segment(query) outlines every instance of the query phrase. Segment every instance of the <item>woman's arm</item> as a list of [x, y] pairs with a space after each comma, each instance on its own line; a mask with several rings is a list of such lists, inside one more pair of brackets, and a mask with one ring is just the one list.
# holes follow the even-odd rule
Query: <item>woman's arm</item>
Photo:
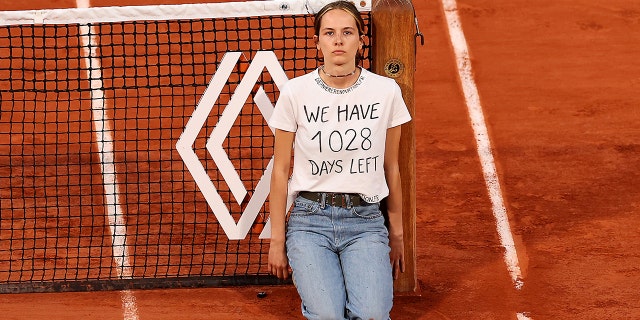
[[291, 163], [292, 149], [295, 133], [276, 129], [274, 148], [274, 161], [271, 179], [269, 204], [271, 229], [271, 236], [268, 263], [271, 274], [275, 275], [279, 278], [284, 279], [288, 278], [289, 274], [289, 269], [285, 246], [285, 226], [287, 207], [288, 182]]
[[389, 222], [389, 241], [391, 250], [390, 255], [393, 271], [394, 280], [398, 278], [400, 272], [405, 272], [403, 233], [402, 210], [402, 191], [401, 180], [398, 161], [401, 130], [401, 126], [397, 126], [392, 128], [387, 129], [384, 164], [386, 181], [389, 188], [389, 195], [387, 199], [387, 207]]

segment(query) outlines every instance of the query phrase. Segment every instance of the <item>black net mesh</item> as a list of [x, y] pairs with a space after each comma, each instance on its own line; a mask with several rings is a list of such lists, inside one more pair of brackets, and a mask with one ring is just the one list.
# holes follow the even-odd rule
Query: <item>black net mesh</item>
[[[81, 290], [124, 287], [246, 284], [273, 282], [266, 269], [268, 243], [259, 236], [266, 222], [268, 203], [264, 203], [247, 236], [240, 240], [229, 240], [176, 148], [176, 144], [226, 51], [240, 51], [242, 56], [218, 97], [191, 147], [236, 222], [245, 210], [272, 155], [273, 136], [254, 100], [261, 87], [274, 105], [279, 91], [268, 72], [263, 72], [221, 145], [248, 193], [241, 199], [236, 199], [206, 145], [251, 60], [259, 50], [273, 51], [289, 78], [307, 73], [318, 66], [317, 51], [312, 40], [312, 17], [307, 15], [240, 18], [102, 23], [87, 25], [0, 25], [0, 292]], [[367, 42], [364, 52], [363, 68], [370, 65], [370, 46]], [[366, 23], [370, 22], [369, 13], [363, 13]]]

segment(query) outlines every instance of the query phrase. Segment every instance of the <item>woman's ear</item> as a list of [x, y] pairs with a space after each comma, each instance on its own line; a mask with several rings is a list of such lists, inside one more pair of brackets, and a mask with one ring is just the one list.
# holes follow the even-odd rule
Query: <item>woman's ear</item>
[[315, 44], [317, 49], [320, 50], [319, 43], [319, 37], [316, 35], [314, 35], [313, 38], [314, 44]]
[[364, 35], [360, 35], [360, 43], [359, 48], [362, 49], [364, 44]]

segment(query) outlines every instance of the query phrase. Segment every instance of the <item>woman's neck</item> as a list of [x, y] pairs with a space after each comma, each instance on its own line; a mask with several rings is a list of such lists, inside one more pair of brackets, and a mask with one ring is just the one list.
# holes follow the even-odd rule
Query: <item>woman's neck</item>
[[322, 80], [328, 85], [335, 88], [342, 89], [349, 87], [354, 84], [360, 75], [361, 71], [360, 67], [353, 65], [350, 69], [349, 67], [337, 66], [327, 67], [326, 65], [322, 65], [319, 69], [319, 74]]

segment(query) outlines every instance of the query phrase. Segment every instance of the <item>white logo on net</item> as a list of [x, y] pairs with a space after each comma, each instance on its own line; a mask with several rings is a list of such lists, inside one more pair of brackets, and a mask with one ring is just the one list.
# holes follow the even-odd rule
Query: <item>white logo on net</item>
[[[273, 163], [273, 157], [271, 158], [255, 188], [254, 192], [245, 209], [236, 224], [229, 210], [193, 149], [193, 145], [199, 133], [203, 127], [214, 105], [242, 54], [241, 52], [227, 52], [221, 62], [176, 144], [177, 150], [228, 238], [232, 240], [240, 240], [245, 238], [259, 213], [269, 194], [270, 180]], [[281, 88], [288, 79], [275, 54], [271, 51], [258, 51], [221, 115], [206, 144], [206, 148], [219, 170], [239, 205], [248, 193], [236, 169], [222, 146], [234, 123], [239, 115], [259, 77], [266, 68], [277, 87]], [[266, 121], [270, 119], [274, 107], [261, 85], [252, 98]], [[270, 238], [270, 224], [268, 220], [259, 238]]]

